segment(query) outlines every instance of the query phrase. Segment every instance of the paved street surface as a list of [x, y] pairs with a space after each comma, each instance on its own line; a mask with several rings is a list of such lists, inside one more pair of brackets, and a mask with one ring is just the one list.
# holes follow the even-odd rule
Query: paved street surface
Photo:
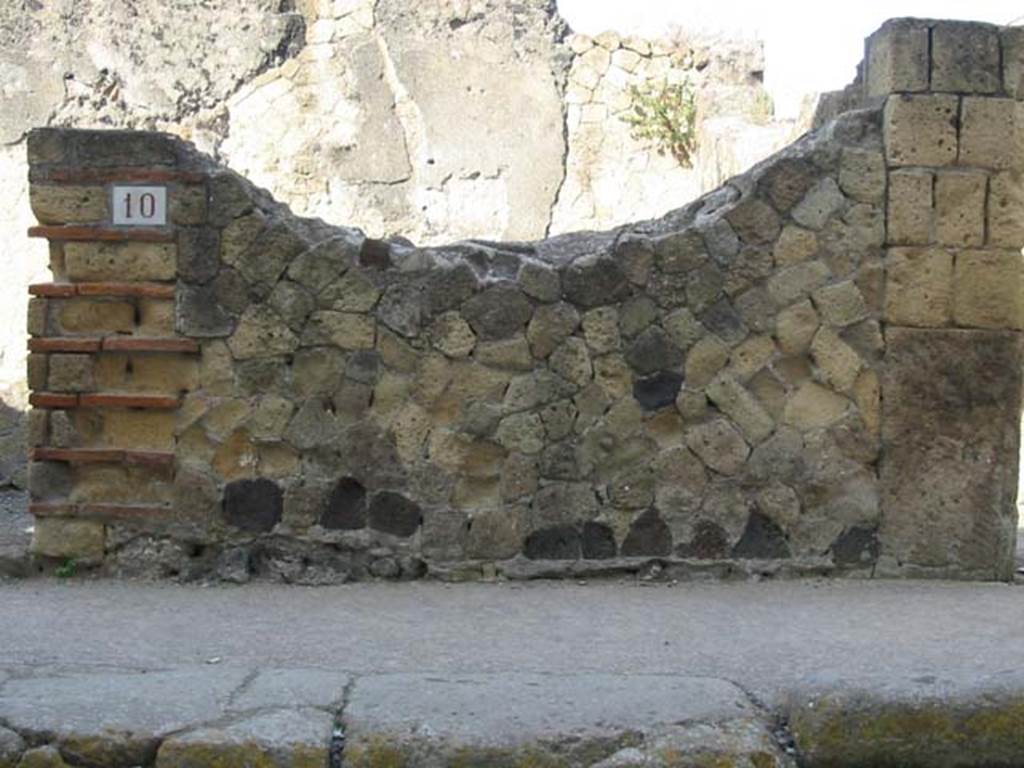
[[[80, 756], [83, 734], [136, 733], [137, 755], [121, 743], [137, 764], [197, 765], [211, 749], [322, 750], [351, 765], [445, 765], [461, 754], [491, 755], [484, 764], [505, 765], [508, 750], [559, 756], [572, 765], [658, 765], [671, 750], [738, 758], [765, 752], [779, 765], [787, 765], [786, 740], [794, 736], [809, 765], [841, 765], [899, 755], [906, 765], [983, 764], [1016, 754], [1009, 764], [1022, 764], [1024, 723], [1024, 586], [937, 583], [797, 582], [737, 584], [366, 584], [326, 588], [274, 586], [210, 587], [37, 580], [0, 583], [0, 682], [0, 723], [30, 739], [43, 732], [69, 760], [104, 763]], [[928, 727], [915, 736], [907, 717]], [[897, 728], [897, 747], [885, 729]], [[1008, 716], [1018, 725], [999, 730]]]

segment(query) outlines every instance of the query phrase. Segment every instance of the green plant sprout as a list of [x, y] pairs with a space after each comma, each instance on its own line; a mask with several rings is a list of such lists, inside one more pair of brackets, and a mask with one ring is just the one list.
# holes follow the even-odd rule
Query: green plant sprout
[[631, 85], [628, 90], [632, 109], [622, 119], [632, 127], [631, 133], [634, 139], [653, 142], [660, 154], [670, 153], [685, 169], [693, 166], [692, 158], [696, 148], [696, 95], [693, 85], [687, 80], [675, 84], [655, 80], [639, 85]]

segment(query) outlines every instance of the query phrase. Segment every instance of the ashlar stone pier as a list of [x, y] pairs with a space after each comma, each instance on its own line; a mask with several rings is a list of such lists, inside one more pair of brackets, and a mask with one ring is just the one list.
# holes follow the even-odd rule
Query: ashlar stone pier
[[[1009, 579], [1012, 573], [1021, 393], [1022, 247], [1024, 243], [1024, 32], [987, 25], [903, 19], [888, 22], [868, 40], [861, 76], [846, 94], [856, 107], [716, 191], [654, 221], [526, 243], [462, 242], [430, 249], [297, 217], [270, 196], [171, 135], [39, 128], [30, 136], [31, 203], [39, 224], [29, 234], [49, 240], [53, 282], [30, 287], [31, 487], [37, 556], [94, 565], [110, 574], [320, 583], [369, 578], [518, 578], [642, 572], [676, 577], [811, 574]], [[134, 186], [164, 189], [167, 219], [159, 226], [114, 225], [113, 190]]]

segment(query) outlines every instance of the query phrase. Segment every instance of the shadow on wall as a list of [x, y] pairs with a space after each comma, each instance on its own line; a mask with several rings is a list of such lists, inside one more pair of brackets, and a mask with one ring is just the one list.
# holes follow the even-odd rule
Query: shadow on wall
[[0, 490], [12, 487], [24, 490], [27, 484], [26, 436], [25, 432], [27, 419], [26, 412], [10, 405], [0, 395]]

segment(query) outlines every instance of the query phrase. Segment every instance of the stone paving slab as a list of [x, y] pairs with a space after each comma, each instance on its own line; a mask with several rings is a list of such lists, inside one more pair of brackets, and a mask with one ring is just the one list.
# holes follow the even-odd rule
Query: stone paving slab
[[[32, 580], [0, 584], [0, 727], [21, 735], [18, 751], [50, 745], [19, 768], [77, 766], [84, 768], [165, 768], [323, 766], [570, 766], [612, 768], [689, 765], [791, 766], [798, 755], [804, 765], [1024, 765], [1024, 588], [1009, 585], [809, 582], [642, 586], [638, 583], [495, 585], [390, 584], [304, 590], [261, 585], [201, 588], [157, 584]], [[0, 768], [18, 767], [0, 754]]]

